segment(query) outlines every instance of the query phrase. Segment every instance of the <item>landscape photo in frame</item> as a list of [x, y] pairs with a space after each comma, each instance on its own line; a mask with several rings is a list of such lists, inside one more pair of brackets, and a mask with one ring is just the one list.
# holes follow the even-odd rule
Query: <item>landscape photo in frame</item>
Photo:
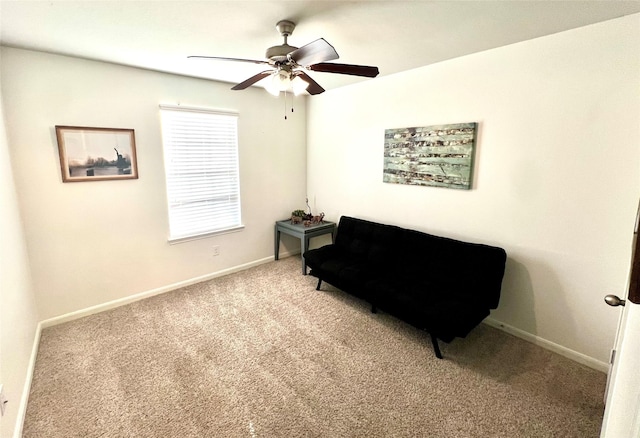
[[383, 182], [401, 184], [441, 187], [467, 190], [471, 189], [476, 138], [477, 123], [459, 123], [457, 124], [435, 125], [423, 127], [402, 128], [385, 130], [384, 148]]
[[138, 179], [134, 129], [55, 126], [58, 145], [63, 182], [90, 181], [121, 179]]

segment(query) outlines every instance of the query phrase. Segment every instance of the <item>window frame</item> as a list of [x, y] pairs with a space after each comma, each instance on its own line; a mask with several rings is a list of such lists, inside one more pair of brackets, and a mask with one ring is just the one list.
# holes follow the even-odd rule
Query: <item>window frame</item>
[[[239, 113], [235, 111], [213, 109], [200, 107], [166, 104], [160, 104], [160, 119], [164, 165], [164, 173], [169, 231], [168, 242], [172, 244], [206, 238], [211, 236], [236, 232], [243, 230], [240, 180], [239, 145]], [[235, 191], [233, 195], [237, 200], [234, 204], [233, 210], [237, 215], [237, 221], [230, 225], [226, 224], [218, 228], [212, 228], [186, 233], [176, 233], [175, 219], [174, 192], [175, 187], [171, 188], [171, 173], [173, 169], [170, 162], [172, 154], [175, 149], [170, 150], [176, 143], [169, 143], [167, 122], [164, 116], [167, 112], [191, 113], [218, 116], [233, 117], [235, 120], [233, 144], [234, 148], [234, 168], [235, 181], [230, 185], [235, 185]], [[200, 176], [204, 179], [203, 173], [208, 173], [201, 171]]]

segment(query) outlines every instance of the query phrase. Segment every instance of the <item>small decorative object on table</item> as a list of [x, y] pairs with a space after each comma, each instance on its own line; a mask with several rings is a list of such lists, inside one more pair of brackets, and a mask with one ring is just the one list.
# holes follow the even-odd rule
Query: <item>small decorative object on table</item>
[[325, 215], [324, 213], [320, 213], [320, 214], [316, 216], [312, 216], [311, 219], [306, 220], [303, 222], [303, 226], [308, 227], [312, 225], [321, 224], [324, 222], [323, 219]]
[[294, 210], [291, 214], [291, 223], [293, 224], [297, 224], [301, 223], [308, 218], [309, 215], [306, 214], [304, 210]]
[[308, 201], [308, 197], [306, 200], [306, 204], [309, 209], [308, 213], [301, 209], [295, 210], [291, 213], [291, 224], [298, 224], [302, 223], [306, 227], [325, 223], [323, 219], [325, 215], [323, 212], [316, 216], [312, 214]]

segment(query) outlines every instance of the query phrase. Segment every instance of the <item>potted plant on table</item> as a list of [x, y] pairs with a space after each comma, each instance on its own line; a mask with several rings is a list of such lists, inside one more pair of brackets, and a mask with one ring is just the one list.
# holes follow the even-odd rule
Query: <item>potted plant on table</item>
[[291, 223], [293, 224], [297, 224], [301, 223], [305, 220], [307, 220], [307, 213], [303, 210], [297, 209], [299, 210], [294, 210], [291, 214]]

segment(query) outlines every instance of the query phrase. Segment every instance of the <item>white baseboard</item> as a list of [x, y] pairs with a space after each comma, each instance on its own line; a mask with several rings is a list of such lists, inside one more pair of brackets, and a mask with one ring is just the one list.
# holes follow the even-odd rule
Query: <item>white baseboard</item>
[[[274, 256], [270, 256], [265, 258], [212, 273], [182, 281], [158, 288], [140, 293], [115, 300], [65, 314], [41, 321], [42, 329], [63, 323], [108, 310], [147, 298], [168, 292], [194, 284], [240, 271], [269, 262], [274, 261]], [[288, 257], [289, 253], [283, 253], [282, 258]]]
[[22, 434], [28, 401], [34, 372], [40, 339], [42, 328], [42, 323], [37, 323], [33, 344], [29, 361], [22, 396], [18, 408], [15, 430], [14, 431], [13, 438], [21, 438]]
[[489, 317], [482, 321], [488, 325], [497, 328], [517, 337], [549, 350], [596, 370], [607, 373], [609, 368], [609, 364], [550, 341], [527, 332]]

